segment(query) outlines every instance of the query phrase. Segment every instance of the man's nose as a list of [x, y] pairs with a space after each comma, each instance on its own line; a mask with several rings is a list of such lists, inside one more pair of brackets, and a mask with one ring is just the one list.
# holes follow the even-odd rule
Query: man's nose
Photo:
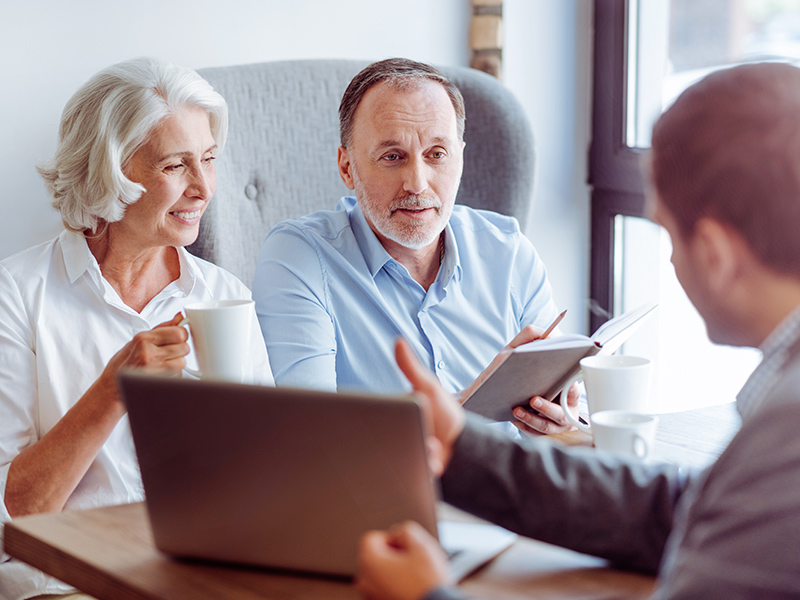
[[406, 193], [418, 195], [424, 192], [428, 187], [428, 167], [422, 158], [414, 158], [409, 160], [404, 171], [404, 177], [403, 188]]

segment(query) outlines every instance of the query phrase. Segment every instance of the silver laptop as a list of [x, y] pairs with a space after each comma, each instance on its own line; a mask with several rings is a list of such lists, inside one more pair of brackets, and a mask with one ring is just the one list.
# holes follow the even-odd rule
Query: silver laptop
[[[345, 576], [355, 574], [358, 539], [369, 529], [385, 529], [404, 520], [416, 520], [438, 538], [435, 488], [427, 467], [420, 408], [410, 396], [394, 397], [255, 386], [124, 373], [120, 379], [138, 457], [155, 544], [162, 551], [173, 556]], [[516, 536], [501, 528], [485, 525], [443, 523], [441, 540], [452, 557], [454, 578], [461, 579], [509, 546]]]

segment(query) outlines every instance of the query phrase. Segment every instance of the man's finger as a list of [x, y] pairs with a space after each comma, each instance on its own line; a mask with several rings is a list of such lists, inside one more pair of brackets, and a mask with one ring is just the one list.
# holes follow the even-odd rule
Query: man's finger
[[541, 335], [544, 331], [543, 329], [532, 325], [528, 325], [521, 330], [506, 346], [508, 348], [515, 348], [523, 344], [531, 342], [540, 339]]
[[372, 530], [365, 533], [361, 538], [359, 545], [359, 556], [372, 556], [387, 546], [387, 536], [386, 532], [378, 530]]
[[580, 387], [578, 383], [574, 383], [570, 388], [568, 392], [567, 398], [567, 402], [568, 406], [573, 407], [578, 407], [581, 395], [581, 391]]
[[429, 469], [434, 476], [439, 477], [444, 473], [444, 465], [443, 460], [444, 450], [441, 441], [434, 436], [426, 436], [426, 445], [428, 450], [427, 455]]
[[523, 409], [519, 408], [514, 410], [514, 415], [517, 421], [512, 422], [519, 428], [522, 426], [523, 431], [538, 433], [547, 433], [551, 432], [556, 423]]
[[567, 421], [562, 408], [558, 403], [547, 401], [546, 399], [539, 397], [531, 398], [530, 406], [541, 415], [560, 425], [565, 425]]
[[435, 538], [420, 524], [415, 521], [406, 521], [401, 524], [400, 529], [403, 543], [404, 541], [403, 547], [409, 547], [413, 545], [421, 545], [427, 542], [436, 542]]
[[433, 374], [428, 371], [422, 364], [406, 340], [402, 338], [398, 338], [395, 348], [396, 360], [399, 367], [411, 384], [414, 390], [423, 393], [426, 397], [430, 398], [438, 392], [438, 381]]
[[408, 379], [420, 400], [420, 404], [428, 431], [437, 437], [441, 443], [442, 450], [440, 454], [442, 468], [447, 468], [453, 449], [453, 445], [463, 429], [465, 422], [465, 415], [463, 410], [454, 398], [444, 390], [436, 376], [422, 365], [407, 342], [400, 337], [396, 343], [395, 349], [397, 363]]

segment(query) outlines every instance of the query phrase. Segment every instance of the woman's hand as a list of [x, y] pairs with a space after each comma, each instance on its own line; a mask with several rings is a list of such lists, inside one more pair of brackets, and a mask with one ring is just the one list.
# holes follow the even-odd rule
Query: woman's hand
[[142, 369], [152, 373], [179, 373], [186, 365], [185, 356], [189, 354], [188, 333], [184, 327], [178, 325], [184, 317], [179, 312], [172, 320], [158, 325], [150, 330], [139, 333], [111, 358], [101, 375], [91, 389], [97, 387], [96, 391], [111, 400], [122, 403], [117, 384], [118, 373], [124, 369]]
[[4, 498], [7, 510], [12, 517], [38, 513], [60, 511], [85, 474], [125, 411], [118, 388], [117, 375], [123, 368], [142, 368], [156, 372], [179, 372], [185, 365], [185, 357], [188, 353], [188, 332], [177, 324], [181, 318], [180, 313], [170, 321], [159, 325], [151, 330], [139, 333], [113, 356], [97, 380], [53, 428], [38, 441], [24, 450], [13, 460], [9, 469]]

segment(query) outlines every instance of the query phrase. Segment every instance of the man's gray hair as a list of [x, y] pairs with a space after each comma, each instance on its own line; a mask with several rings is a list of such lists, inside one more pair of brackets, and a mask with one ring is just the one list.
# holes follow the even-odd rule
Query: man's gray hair
[[145, 190], [143, 186], [128, 179], [122, 172], [134, 153], [144, 144], [154, 128], [166, 118], [185, 107], [200, 107], [208, 116], [211, 133], [219, 149], [224, 148], [228, 124], [228, 109], [225, 100], [195, 71], [153, 58], [144, 57], [117, 63], [96, 74], [74, 94], [67, 104], [61, 117], [57, 150], [51, 163], [38, 168], [53, 199], [52, 204], [60, 213], [65, 227], [78, 232], [95, 231], [100, 223], [120, 221], [128, 205], [137, 201]]
[[402, 58], [394, 58], [372, 63], [355, 76], [348, 86], [342, 98], [339, 109], [340, 133], [340, 144], [347, 149], [352, 142], [352, 134], [354, 118], [357, 108], [367, 91], [378, 83], [386, 82], [400, 89], [413, 89], [422, 82], [433, 81], [442, 85], [449, 96], [455, 112], [459, 139], [463, 140], [465, 125], [465, 109], [462, 94], [449, 78], [430, 65]]

